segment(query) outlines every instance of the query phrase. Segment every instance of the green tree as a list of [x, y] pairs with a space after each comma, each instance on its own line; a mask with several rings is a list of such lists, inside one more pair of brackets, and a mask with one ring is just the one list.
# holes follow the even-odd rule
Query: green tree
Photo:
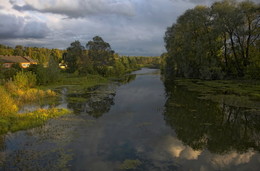
[[164, 38], [168, 56], [163, 58], [165, 61], [166, 74], [186, 77], [206, 79], [221, 79], [224, 75], [227, 77], [243, 77], [246, 73], [256, 78], [260, 73], [256, 71], [259, 70], [259, 50], [258, 46], [260, 30], [259, 23], [260, 21], [259, 6], [249, 1], [237, 3], [231, 0], [225, 0], [220, 2], [216, 2], [210, 7], [198, 6], [193, 9], [189, 9], [177, 19], [177, 22], [167, 29]]
[[84, 51], [84, 45], [83, 47], [79, 41], [76, 41], [71, 43], [70, 47], [67, 48], [67, 52], [64, 58], [65, 63], [68, 65], [68, 71], [72, 73], [79, 69], [79, 68], [82, 63], [82, 59], [84, 56], [83, 49]]
[[94, 69], [98, 71], [98, 73], [103, 74], [108, 66], [113, 66], [115, 62], [114, 56], [114, 52], [111, 48], [109, 43], [105, 42], [101, 37], [97, 36], [95, 36], [92, 41], [89, 41], [86, 45], [86, 46], [88, 50], [88, 57], [93, 61], [93, 65]]
[[24, 52], [24, 47], [21, 45], [17, 45], [14, 50], [14, 55], [17, 56], [24, 56], [25, 55]]

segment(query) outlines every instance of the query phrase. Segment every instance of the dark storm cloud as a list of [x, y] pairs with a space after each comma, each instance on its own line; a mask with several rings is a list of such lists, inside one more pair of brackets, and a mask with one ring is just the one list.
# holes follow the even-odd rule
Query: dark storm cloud
[[[2, 28], [0, 30], [0, 36], [13, 37], [12, 43], [24, 43], [19, 38], [21, 31], [26, 38], [30, 34], [35, 35], [39, 35], [39, 39], [35, 39], [25, 42], [27, 44], [41, 46], [49, 48], [67, 48], [71, 42], [78, 40], [84, 45], [96, 35], [100, 36], [111, 45], [116, 52], [122, 55], [127, 55], [158, 56], [165, 51], [163, 39], [166, 28], [174, 23], [179, 15], [180, 15], [187, 9], [195, 7], [196, 4], [189, 2], [192, 0], [72, 0], [9, 0], [10, 8], [17, 13], [35, 18], [39, 18], [46, 22], [45, 26], [35, 23], [28, 24], [27, 28], [23, 25], [23, 31], [14, 28], [19, 28], [19, 22], [24, 23], [25, 18], [19, 20], [19, 17], [7, 26], [5, 30], [1, 32]], [[45, 31], [47, 27], [46, 23], [51, 30], [49, 34]], [[10, 23], [6, 19], [5, 23]], [[67, 18], [64, 20], [61, 18]], [[11, 28], [9, 31], [7, 28]]]
[[10, 1], [11, 4], [13, 4], [13, 8], [19, 11], [36, 11], [44, 13], [48, 13], [59, 14], [64, 15], [70, 18], [75, 18], [84, 17], [89, 15], [104, 14], [114, 14], [128, 16], [133, 16], [134, 14], [134, 9], [132, 5], [131, 1], [127, 0], [123, 1], [113, 0], [77, 0], [73, 1], [69, 0], [46, 0], [48, 1], [40, 0], [27, 0], [24, 5], [21, 6], [16, 4], [16, 1]]
[[0, 22], [1, 20], [0, 27], [0, 39], [20, 38], [43, 38], [48, 34], [49, 30], [49, 29], [45, 23], [34, 21], [26, 21], [26, 19], [22, 17], [19, 17], [14, 15], [10, 15], [0, 14]]

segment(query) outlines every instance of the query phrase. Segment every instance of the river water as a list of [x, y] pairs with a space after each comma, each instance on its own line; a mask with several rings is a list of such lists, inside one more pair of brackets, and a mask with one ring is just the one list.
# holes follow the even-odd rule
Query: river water
[[198, 99], [196, 93], [192, 93], [171, 83], [164, 84], [161, 80], [159, 70], [145, 68], [133, 73], [123, 83], [97, 87], [84, 93], [68, 93], [65, 87], [62, 91], [62, 96], [59, 106], [68, 108], [74, 111], [73, 114], [51, 120], [41, 127], [0, 136], [0, 170], [67, 170], [106, 171], [123, 170], [172, 171], [176, 170], [184, 171], [188, 170], [195, 171], [227, 170], [254, 171], [260, 170], [260, 136], [259, 115], [250, 114], [246, 110]]

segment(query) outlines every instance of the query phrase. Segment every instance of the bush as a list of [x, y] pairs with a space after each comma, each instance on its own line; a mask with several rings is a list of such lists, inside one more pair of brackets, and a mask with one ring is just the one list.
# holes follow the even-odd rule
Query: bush
[[259, 67], [256, 65], [251, 64], [247, 69], [246, 76], [247, 78], [252, 79], [259, 80], [260, 78], [260, 67]]
[[49, 66], [47, 67], [42, 66], [44, 65], [37, 65], [29, 66], [31, 67], [27, 70], [34, 72], [36, 74], [37, 82], [38, 85], [45, 85], [56, 82], [60, 79], [60, 70], [58, 64], [54, 60], [50, 60], [49, 62]]
[[18, 107], [15, 105], [14, 101], [11, 97], [5, 90], [3, 87], [0, 87], [0, 92], [1, 96], [0, 101], [0, 116], [4, 116], [16, 113], [18, 111]]
[[22, 88], [22, 89], [26, 88], [30, 88], [35, 86], [36, 84], [36, 75], [32, 72], [31, 71], [25, 72], [21, 71], [17, 73], [14, 77], [14, 83], [18, 88]]

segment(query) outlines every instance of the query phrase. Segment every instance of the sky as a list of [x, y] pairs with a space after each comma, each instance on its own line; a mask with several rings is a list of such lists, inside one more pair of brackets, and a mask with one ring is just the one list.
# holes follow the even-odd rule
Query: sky
[[51, 48], [66, 49], [74, 41], [79, 40], [83, 46], [95, 36], [101, 36], [103, 40], [109, 43], [114, 51], [120, 55], [135, 56], [159, 56], [165, 51], [163, 38], [167, 27], [171, 26], [181, 14], [183, 14], [186, 10], [194, 7], [199, 4], [210, 6], [212, 2], [217, 0], [0, 0], [0, 44], [3, 44], [14, 47], [16, 45], [31, 46]]

